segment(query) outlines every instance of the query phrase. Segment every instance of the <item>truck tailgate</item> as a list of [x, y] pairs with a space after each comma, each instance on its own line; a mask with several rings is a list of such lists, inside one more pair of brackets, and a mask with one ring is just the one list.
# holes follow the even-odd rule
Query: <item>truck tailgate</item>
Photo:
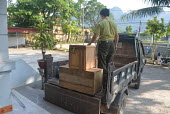
[[59, 86], [48, 83], [46, 83], [45, 86], [45, 100], [46, 100], [52, 103], [65, 109], [75, 113], [78, 114], [99, 114], [100, 112], [100, 108], [101, 100], [98, 98], [73, 91], [60, 87]]

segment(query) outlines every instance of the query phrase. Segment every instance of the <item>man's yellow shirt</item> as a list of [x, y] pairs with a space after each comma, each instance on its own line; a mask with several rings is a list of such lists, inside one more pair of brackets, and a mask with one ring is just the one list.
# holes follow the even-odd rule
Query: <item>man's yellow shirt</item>
[[115, 35], [117, 32], [117, 27], [115, 23], [112, 21], [114, 20], [112, 20], [108, 17], [107, 17], [104, 19], [95, 26], [94, 33], [98, 34], [99, 36], [99, 41], [113, 41], [115, 39]]

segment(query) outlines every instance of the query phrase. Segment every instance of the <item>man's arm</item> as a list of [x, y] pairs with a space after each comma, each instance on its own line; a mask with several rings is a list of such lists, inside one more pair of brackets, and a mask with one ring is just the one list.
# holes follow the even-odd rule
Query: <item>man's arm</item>
[[91, 40], [88, 44], [89, 45], [90, 45], [96, 40], [99, 35], [95, 33], [94, 34]]
[[117, 32], [115, 35], [115, 40], [114, 49], [117, 50], [118, 40], [119, 42], [119, 36]]

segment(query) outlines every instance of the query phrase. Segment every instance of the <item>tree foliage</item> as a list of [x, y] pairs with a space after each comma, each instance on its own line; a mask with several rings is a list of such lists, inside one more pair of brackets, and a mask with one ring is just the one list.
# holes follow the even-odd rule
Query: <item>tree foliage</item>
[[154, 42], [155, 43], [157, 43], [157, 40], [163, 37], [166, 33], [166, 27], [164, 23], [164, 19], [162, 18], [161, 17], [161, 22], [156, 18], [158, 17], [154, 17], [154, 19], [152, 20], [148, 20], [146, 28], [146, 32], [151, 35], [152, 35]]
[[101, 20], [100, 15], [101, 14], [99, 14], [102, 9], [106, 7], [105, 6], [99, 2], [98, 2], [95, 0], [89, 0], [85, 5], [84, 16], [86, 25], [87, 24], [89, 25], [87, 26], [93, 27], [94, 26]]
[[36, 23], [41, 20], [41, 15], [39, 15], [39, 12], [36, 7], [34, 3], [32, 2], [29, 1], [31, 0], [19, 0], [15, 3], [11, 3], [8, 8], [7, 11], [8, 9], [8, 26], [26, 27], [31, 27], [35, 24], [33, 23]]
[[130, 11], [129, 13], [123, 16], [122, 15], [122, 19], [126, 19], [140, 17], [152, 16], [156, 14], [158, 14], [164, 11], [163, 8], [166, 7], [170, 7], [170, 0], [145, 0], [145, 3], [151, 4], [152, 6], [153, 7], [142, 8], [142, 9]]
[[49, 49], [49, 50], [53, 49], [56, 44], [56, 40], [54, 38], [52, 33], [50, 32], [49, 31], [48, 26], [44, 23], [40, 23], [35, 27], [40, 31], [37, 33], [32, 34], [34, 35], [33, 41], [35, 49], [36, 48]]
[[56, 24], [56, 18], [61, 18], [61, 20], [68, 20], [72, 18], [72, 17], [76, 17], [78, 16], [75, 9], [76, 3], [72, 0], [17, 0], [17, 2], [15, 3], [11, 3], [8, 8], [8, 18], [9, 26], [13, 26], [12, 25], [20, 27], [31, 27], [35, 25], [36, 23], [40, 22], [40, 20], [46, 23], [47, 24], [53, 25]]
[[[68, 37], [67, 41], [69, 41], [71, 37], [76, 35], [78, 31], [78, 26], [82, 25], [80, 24], [82, 20], [83, 15], [85, 19], [85, 23], [89, 25], [91, 27], [98, 23], [100, 20], [99, 13], [101, 9], [105, 7], [105, 6], [96, 0], [78, 0], [78, 3], [73, 0], [17, 0], [15, 4], [10, 2], [7, 11], [8, 9], [8, 26], [11, 27], [15, 26], [16, 27], [21, 27], [30, 28], [28, 27], [34, 28], [34, 26], [44, 23], [47, 27], [51, 29], [47, 31], [52, 31], [54, 25], [55, 26], [59, 24], [63, 25], [62, 26], [63, 32], [68, 35]], [[83, 8], [84, 10], [84, 16], [83, 13]]]
[[126, 33], [132, 33], [132, 26], [130, 25], [128, 26], [126, 26]]
[[32, 34], [34, 38], [32, 39], [33, 47], [37, 48], [35, 49], [39, 48], [41, 49], [43, 56], [44, 59], [44, 54], [46, 53], [43, 53], [43, 50], [50, 49], [48, 50], [52, 50], [55, 46], [57, 42], [56, 41], [56, 40], [53, 35], [50, 31], [48, 27], [45, 23], [42, 22], [42, 23], [37, 24], [36, 27], [39, 31], [40, 32]]
[[79, 27], [77, 23], [77, 21], [64, 21], [62, 24], [63, 32], [68, 35], [67, 43], [68, 42], [70, 41], [70, 37], [75, 36], [78, 32], [79, 28], [78, 30]]
[[167, 35], [170, 35], [170, 22], [167, 26]]

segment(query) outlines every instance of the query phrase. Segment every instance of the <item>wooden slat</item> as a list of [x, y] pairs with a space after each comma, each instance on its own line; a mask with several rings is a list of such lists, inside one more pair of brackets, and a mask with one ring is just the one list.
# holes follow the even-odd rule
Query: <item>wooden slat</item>
[[89, 95], [94, 95], [96, 92], [94, 89], [87, 86], [84, 86], [79, 84], [75, 84], [67, 82], [60, 80], [59, 83], [60, 86], [68, 89], [77, 91], [82, 93], [91, 94]]
[[67, 82], [70, 82], [74, 84], [85, 85], [83, 86], [93, 87], [94, 86], [93, 81], [92, 79], [89, 79], [85, 77], [80, 77], [82, 76], [78, 77], [80, 76], [75, 76], [71, 74], [65, 73], [60, 73], [60, 81], [63, 80]]
[[2, 114], [12, 111], [13, 107], [12, 109], [12, 105], [7, 106], [2, 108], [0, 108], [0, 114]]
[[67, 73], [73, 75], [79, 76], [80, 77], [84, 77], [88, 79], [93, 79], [93, 77], [94, 73], [98, 72], [102, 72], [102, 69], [96, 68], [89, 69], [85, 71], [83, 70], [76, 69], [68, 67], [68, 65], [64, 65], [66, 66], [61, 66], [60, 69], [60, 73]]
[[95, 47], [89, 47], [91, 48], [86, 48], [86, 52], [84, 53], [86, 56], [86, 61], [85, 62], [87, 63], [83, 64], [86, 66], [83, 66], [87, 68], [86, 69], [94, 68], [97, 67], [96, 62], [96, 51]]

